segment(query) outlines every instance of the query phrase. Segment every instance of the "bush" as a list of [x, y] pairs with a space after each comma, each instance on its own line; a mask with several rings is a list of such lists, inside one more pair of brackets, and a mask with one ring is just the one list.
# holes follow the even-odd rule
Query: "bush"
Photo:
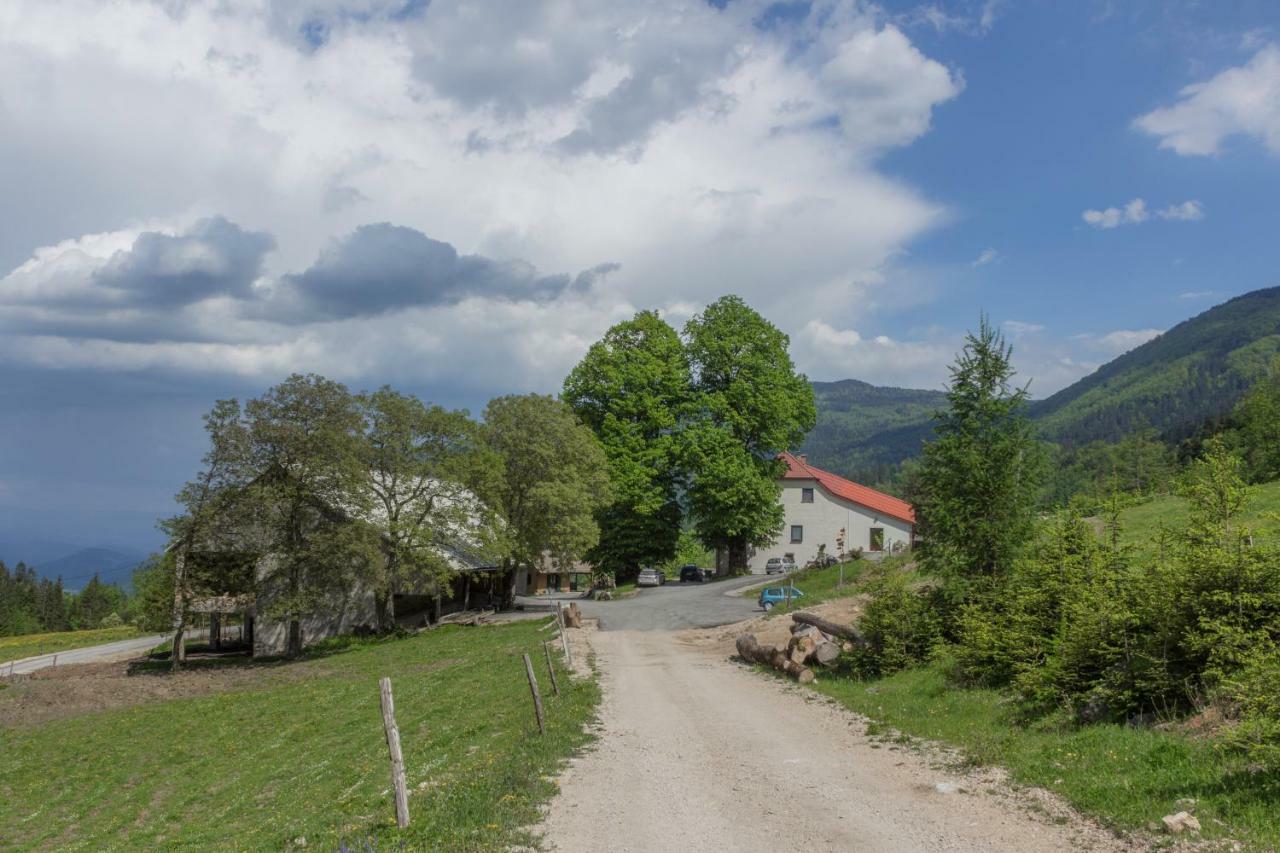
[[1253, 654], [1238, 673], [1223, 683], [1221, 694], [1230, 704], [1237, 722], [1224, 733], [1224, 742], [1252, 762], [1267, 770], [1280, 770], [1280, 651], [1270, 648]]
[[873, 582], [870, 591], [873, 596], [858, 624], [871, 648], [856, 650], [853, 656], [854, 669], [864, 678], [887, 675], [928, 659], [933, 649], [941, 641], [941, 628], [933, 588], [913, 588], [901, 573], [891, 572]]
[[123, 621], [119, 614], [115, 612], [111, 612], [100, 621], [99, 628], [111, 628], [120, 627], [123, 623]]

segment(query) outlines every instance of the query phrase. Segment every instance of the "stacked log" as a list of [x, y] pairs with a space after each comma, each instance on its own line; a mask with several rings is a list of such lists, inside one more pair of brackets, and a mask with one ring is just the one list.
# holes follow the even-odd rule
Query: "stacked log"
[[811, 682], [816, 678], [812, 670], [789, 659], [785, 649], [761, 646], [753, 634], [744, 634], [737, 639], [736, 644], [739, 655], [746, 660], [771, 667], [790, 676], [802, 684]]

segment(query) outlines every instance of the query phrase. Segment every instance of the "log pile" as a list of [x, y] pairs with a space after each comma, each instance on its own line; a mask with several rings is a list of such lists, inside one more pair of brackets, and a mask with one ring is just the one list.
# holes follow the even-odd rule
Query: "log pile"
[[762, 646], [753, 634], [741, 635], [736, 642], [738, 655], [746, 660], [771, 667], [790, 676], [802, 684], [811, 682], [816, 678], [812, 666], [830, 666], [835, 664], [842, 654], [867, 645], [867, 641], [856, 628], [833, 623], [807, 613], [792, 613], [792, 635], [785, 646]]

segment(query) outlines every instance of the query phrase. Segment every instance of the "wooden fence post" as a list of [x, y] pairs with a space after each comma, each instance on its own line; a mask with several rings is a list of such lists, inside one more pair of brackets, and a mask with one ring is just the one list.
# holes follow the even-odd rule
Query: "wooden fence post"
[[553, 694], [559, 697], [558, 685], [551, 654], [549, 646], [549, 642], [544, 642], [543, 646], [549, 673], [551, 684], [553, 688]]
[[403, 759], [398, 729], [395, 719], [391, 681], [389, 677], [382, 677], [380, 683], [381, 707], [391, 766], [392, 779], [395, 795], [395, 804], [397, 823], [401, 829], [409, 826], [408, 797]]
[[542, 702], [533, 668], [529, 655], [525, 652], [523, 659], [533, 699], [536, 718], [540, 734], [545, 735], [545, 726]]

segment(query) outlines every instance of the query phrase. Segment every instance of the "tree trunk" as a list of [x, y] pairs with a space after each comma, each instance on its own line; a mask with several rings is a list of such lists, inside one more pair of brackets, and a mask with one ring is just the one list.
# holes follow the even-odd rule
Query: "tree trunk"
[[746, 574], [748, 570], [747, 559], [747, 553], [748, 547], [745, 537], [738, 536], [730, 538], [728, 546], [728, 573], [732, 576]]
[[289, 622], [287, 643], [286, 650], [286, 657], [291, 659], [301, 657], [303, 648], [301, 623], [299, 619], [293, 617]]
[[184, 594], [186, 558], [185, 544], [175, 557], [174, 588], [173, 619], [174, 634], [172, 643], [171, 668], [174, 672], [180, 669], [183, 659], [185, 622], [186, 618]]
[[391, 619], [389, 615], [391, 594], [386, 591], [375, 592], [375, 614], [376, 626], [379, 633], [385, 633], [388, 629]]
[[861, 647], [867, 647], [869, 643], [857, 628], [834, 623], [811, 614], [802, 611], [790, 614], [793, 622], [812, 626], [829, 635], [848, 640]]
[[759, 645], [754, 635], [746, 634], [737, 638], [736, 645], [739, 655], [747, 660], [769, 666], [788, 675], [803, 684], [812, 682], [815, 678], [813, 671], [807, 667], [795, 663], [787, 657], [785, 650]]

